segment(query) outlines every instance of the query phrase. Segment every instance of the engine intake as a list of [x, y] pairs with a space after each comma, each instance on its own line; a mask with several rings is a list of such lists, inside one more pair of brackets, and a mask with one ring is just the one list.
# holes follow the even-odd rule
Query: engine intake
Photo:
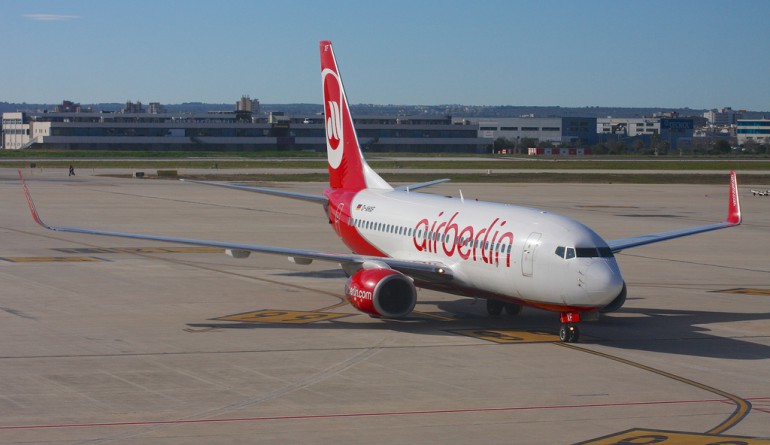
[[416, 301], [416, 289], [411, 279], [399, 272], [391, 269], [381, 269], [362, 269], [358, 271], [349, 278], [345, 286], [345, 292], [353, 306], [360, 311], [370, 315], [379, 316], [387, 318], [403, 318], [413, 311]]

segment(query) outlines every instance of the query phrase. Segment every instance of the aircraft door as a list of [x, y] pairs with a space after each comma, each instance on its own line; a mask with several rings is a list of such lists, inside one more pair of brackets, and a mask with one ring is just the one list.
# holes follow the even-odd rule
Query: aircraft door
[[526, 241], [522, 254], [522, 259], [521, 263], [522, 267], [522, 274], [525, 276], [533, 276], [533, 270], [535, 252], [540, 243], [541, 233], [534, 232], [529, 235]]

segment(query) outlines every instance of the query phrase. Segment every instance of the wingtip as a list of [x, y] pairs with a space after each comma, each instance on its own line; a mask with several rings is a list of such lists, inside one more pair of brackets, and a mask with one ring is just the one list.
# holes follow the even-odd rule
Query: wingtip
[[739, 225], [742, 221], [742, 217], [740, 205], [740, 200], [737, 179], [736, 173], [734, 170], [730, 172], [730, 185], [729, 202], [727, 222], [733, 225]]
[[18, 174], [25, 194], [28, 205], [34, 221], [41, 226], [47, 229], [51, 229], [51, 227], [44, 223], [42, 219], [37, 211], [28, 189], [23, 177], [21, 170], [18, 170]]

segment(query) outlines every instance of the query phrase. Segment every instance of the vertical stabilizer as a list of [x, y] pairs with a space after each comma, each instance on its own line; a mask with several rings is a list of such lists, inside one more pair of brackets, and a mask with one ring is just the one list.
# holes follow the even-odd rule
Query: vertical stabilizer
[[726, 222], [735, 225], [741, 224], [742, 220], [739, 193], [736, 175], [734, 170], [730, 172], [730, 190], [729, 197], [728, 216]]
[[363, 157], [350, 112], [346, 96], [330, 41], [321, 41], [320, 46], [326, 139], [329, 175], [329, 181], [332, 188], [356, 191], [367, 188], [382, 189], [391, 189], [393, 188], [369, 167]]

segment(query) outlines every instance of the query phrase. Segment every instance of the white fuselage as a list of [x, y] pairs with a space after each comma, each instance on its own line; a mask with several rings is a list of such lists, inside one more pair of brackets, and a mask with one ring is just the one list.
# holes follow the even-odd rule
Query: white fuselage
[[373, 247], [389, 257], [424, 262], [436, 262], [450, 267], [453, 272], [452, 291], [473, 296], [495, 297], [556, 310], [560, 308], [597, 309], [609, 304], [621, 292], [623, 281], [617, 263], [603, 239], [587, 226], [566, 217], [531, 208], [403, 191], [367, 189], [357, 193], [352, 201], [349, 221], [344, 221]]

